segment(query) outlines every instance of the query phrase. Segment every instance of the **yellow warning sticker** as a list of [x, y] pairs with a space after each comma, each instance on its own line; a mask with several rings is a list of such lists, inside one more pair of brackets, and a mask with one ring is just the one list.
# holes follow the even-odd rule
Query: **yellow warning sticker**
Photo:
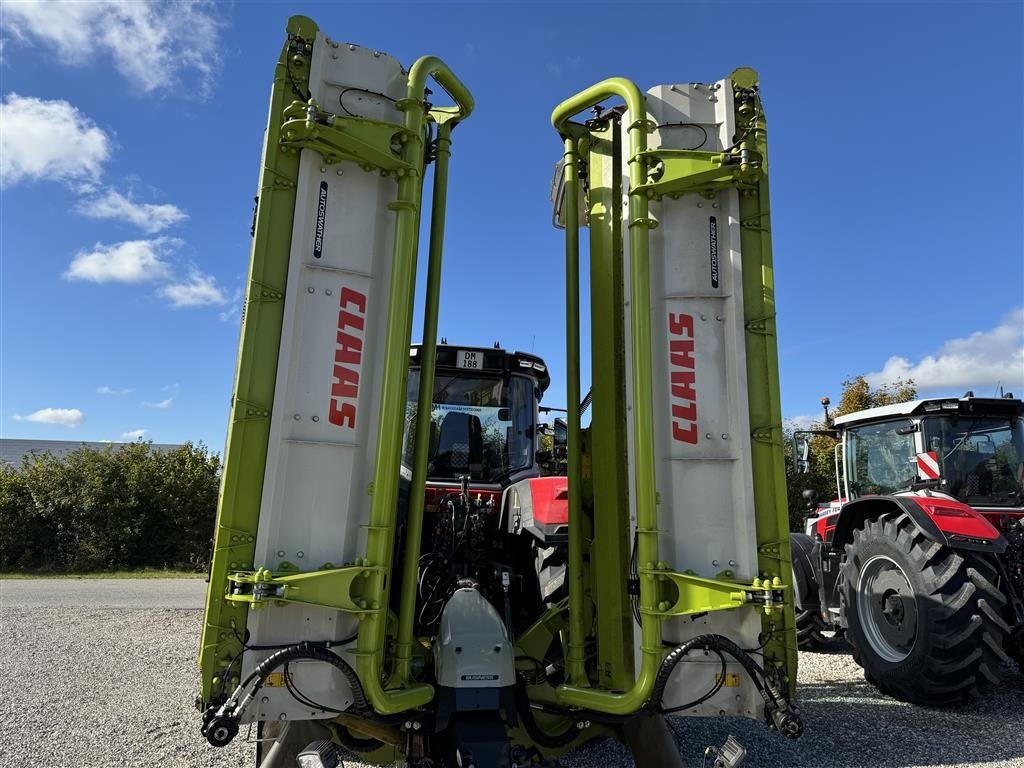
[[268, 674], [265, 680], [264, 685], [267, 687], [285, 687], [285, 678], [283, 672], [273, 672]]
[[725, 687], [739, 687], [740, 683], [740, 678], [738, 673], [726, 673], [725, 676], [724, 682], [722, 682], [722, 676], [719, 672], [716, 676], [716, 684], [721, 683]]

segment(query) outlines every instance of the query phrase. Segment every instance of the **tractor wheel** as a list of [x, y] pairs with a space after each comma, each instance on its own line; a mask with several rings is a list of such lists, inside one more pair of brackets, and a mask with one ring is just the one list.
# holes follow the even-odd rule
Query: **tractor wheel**
[[798, 646], [800, 650], [815, 650], [826, 644], [829, 640], [821, 633], [828, 630], [828, 626], [817, 609], [802, 610], [796, 609], [796, 630]]
[[803, 650], [813, 650], [825, 643], [826, 639], [821, 633], [829, 628], [819, 609], [819, 586], [815, 577], [813, 560], [816, 556], [814, 540], [808, 535], [797, 533], [790, 533], [792, 560], [792, 582], [793, 586], [798, 647]]
[[545, 547], [534, 539], [533, 548], [541, 601], [546, 608], [556, 604], [568, 596], [568, 586], [566, 582], [567, 544], [561, 544]]
[[886, 694], [914, 704], [945, 706], [961, 703], [998, 681], [997, 674], [1007, 657], [1003, 649], [1007, 627], [1000, 615], [1007, 600], [997, 587], [997, 569], [983, 556], [954, 550], [925, 538], [907, 515], [890, 513], [869, 521], [854, 533], [842, 565], [841, 612], [855, 660], [864, 670], [865, 678]]

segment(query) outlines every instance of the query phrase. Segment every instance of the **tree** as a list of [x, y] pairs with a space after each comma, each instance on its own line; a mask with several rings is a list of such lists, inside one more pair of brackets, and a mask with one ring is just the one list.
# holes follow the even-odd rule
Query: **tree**
[[[815, 491], [820, 502], [842, 497], [841, 489], [836, 488], [835, 453], [836, 440], [826, 436], [813, 436], [809, 441], [809, 471], [803, 474], [797, 473], [793, 462], [792, 449], [794, 428], [787, 426], [784, 430], [785, 441], [788, 507], [791, 529], [801, 530], [808, 511], [808, 505], [802, 494], [806, 488]], [[873, 389], [862, 375], [842, 381], [842, 393], [837, 406], [830, 412], [832, 416], [840, 416], [870, 408], [910, 401], [917, 397], [917, 389], [913, 380], [897, 380]], [[822, 419], [811, 424], [810, 430], [826, 430], [830, 428], [825, 422], [823, 413]]]
[[201, 570], [207, 562], [216, 512], [220, 472], [220, 458], [201, 445], [187, 444], [169, 451], [156, 451], [146, 442], [98, 450], [84, 446], [65, 456], [26, 456], [20, 468], [0, 466], [0, 570], [96, 571], [148, 567]]

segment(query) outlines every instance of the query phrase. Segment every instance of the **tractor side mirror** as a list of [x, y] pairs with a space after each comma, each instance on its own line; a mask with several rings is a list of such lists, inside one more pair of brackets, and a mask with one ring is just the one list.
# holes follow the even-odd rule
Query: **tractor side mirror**
[[556, 418], [554, 422], [554, 437], [553, 441], [555, 446], [567, 446], [568, 442], [567, 423], [565, 420]]
[[809, 442], [806, 437], [798, 437], [794, 436], [794, 448], [793, 452], [795, 469], [797, 473], [802, 474], [809, 473], [810, 469], [809, 452]]
[[809, 488], [803, 490], [801, 494], [803, 499], [805, 500], [809, 509], [813, 509], [816, 503], [818, 496], [818, 492], [814, 489]]

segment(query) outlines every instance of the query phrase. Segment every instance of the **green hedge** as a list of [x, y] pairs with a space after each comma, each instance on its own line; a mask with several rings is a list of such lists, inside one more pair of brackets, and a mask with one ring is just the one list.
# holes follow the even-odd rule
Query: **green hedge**
[[97, 450], [85, 446], [62, 457], [47, 455], [25, 458], [20, 469], [0, 464], [0, 571], [34, 571], [79, 572], [132, 569], [145, 567], [200, 571], [207, 566], [215, 520], [221, 460], [201, 445], [186, 444], [171, 451], [157, 451], [145, 442]]

